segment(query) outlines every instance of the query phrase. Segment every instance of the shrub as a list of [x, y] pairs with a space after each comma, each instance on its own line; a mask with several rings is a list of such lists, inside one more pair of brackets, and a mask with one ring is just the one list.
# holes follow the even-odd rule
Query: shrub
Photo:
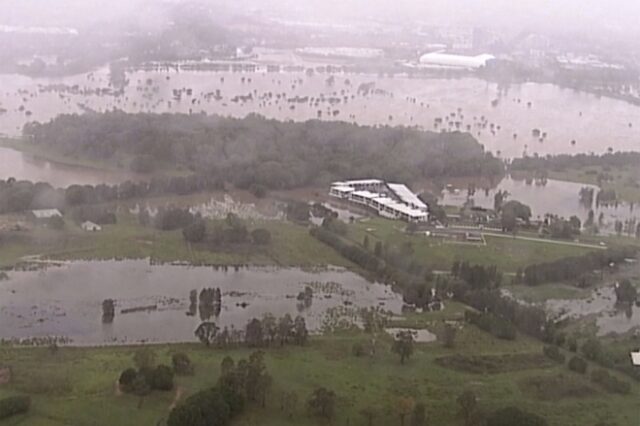
[[131, 391], [132, 385], [137, 375], [136, 370], [132, 368], [128, 368], [121, 373], [118, 383], [123, 389], [123, 391], [127, 392]]
[[168, 391], [172, 390], [174, 385], [173, 381], [174, 377], [174, 374], [172, 369], [165, 365], [160, 365], [156, 367], [151, 376], [151, 380], [150, 387], [155, 390]]
[[500, 409], [491, 414], [487, 420], [486, 425], [491, 426], [545, 426], [548, 424], [545, 419], [535, 414], [526, 412], [516, 407], [509, 407]]
[[181, 352], [173, 355], [172, 358], [172, 363], [174, 372], [179, 375], [190, 375], [194, 373], [194, 368], [192, 364], [190, 359], [187, 354]]
[[0, 399], [0, 419], [5, 419], [14, 416], [14, 415], [26, 413], [29, 409], [31, 404], [31, 398], [27, 396], [15, 396], [2, 399]]
[[583, 359], [577, 356], [573, 356], [570, 360], [568, 364], [568, 368], [571, 370], [580, 374], [585, 374], [587, 370], [587, 362]]
[[564, 364], [565, 360], [565, 358], [564, 354], [562, 354], [557, 346], [550, 345], [546, 345], [545, 347], [544, 345], [543, 351], [544, 355], [551, 359], [560, 363]]
[[362, 357], [365, 355], [365, 351], [364, 346], [360, 343], [355, 343], [352, 347], [352, 354], [356, 357]]

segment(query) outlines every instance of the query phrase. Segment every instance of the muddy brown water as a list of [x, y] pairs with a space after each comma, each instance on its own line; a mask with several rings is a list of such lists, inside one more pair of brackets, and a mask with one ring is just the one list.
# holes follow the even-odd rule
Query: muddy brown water
[[[72, 262], [63, 266], [27, 271], [10, 271], [8, 280], [0, 281], [0, 339], [22, 339], [34, 337], [61, 336], [72, 340], [74, 345], [95, 345], [149, 342], [182, 342], [195, 341], [194, 330], [203, 321], [199, 313], [189, 317], [189, 292], [207, 287], [219, 287], [223, 293], [220, 316], [209, 318], [221, 327], [227, 326], [242, 330], [250, 319], [270, 312], [277, 317], [287, 314], [304, 316], [309, 330], [318, 332], [338, 312], [349, 321], [358, 322], [358, 308], [378, 307], [396, 314], [401, 313], [402, 299], [385, 285], [371, 282], [356, 274], [340, 268], [330, 267], [312, 271], [295, 268], [220, 268], [177, 265], [152, 265], [146, 260]], [[108, 298], [116, 299], [116, 315], [111, 325], [102, 322], [102, 301]], [[305, 307], [296, 300], [296, 295], [308, 285], [315, 289], [311, 306]], [[156, 308], [123, 314], [122, 310], [152, 306]]]

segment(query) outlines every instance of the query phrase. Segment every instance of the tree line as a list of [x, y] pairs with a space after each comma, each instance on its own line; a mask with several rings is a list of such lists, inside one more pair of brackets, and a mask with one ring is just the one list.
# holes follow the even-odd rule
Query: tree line
[[24, 137], [35, 144], [54, 150], [61, 155], [99, 160], [128, 161], [129, 166], [147, 172], [171, 165], [245, 188], [260, 184], [269, 189], [295, 188], [315, 184], [325, 184], [333, 180], [375, 176], [389, 180], [410, 181], [420, 177], [467, 176], [494, 176], [503, 174], [503, 162], [485, 150], [471, 135], [458, 132], [438, 133], [421, 131], [406, 127], [371, 127], [339, 122], [308, 121], [299, 123], [272, 120], [253, 114], [241, 119], [202, 115], [168, 114], [131, 114], [116, 112], [61, 115], [46, 123], [28, 123], [23, 130]]

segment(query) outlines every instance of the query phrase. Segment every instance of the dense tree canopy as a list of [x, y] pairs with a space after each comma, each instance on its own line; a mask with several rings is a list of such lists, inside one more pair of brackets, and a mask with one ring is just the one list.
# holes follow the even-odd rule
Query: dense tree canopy
[[128, 161], [129, 166], [138, 171], [150, 171], [162, 166], [175, 165], [199, 173], [223, 178], [244, 189], [258, 184], [271, 189], [298, 187], [342, 178], [375, 176], [386, 179], [409, 181], [417, 178], [455, 175], [484, 176], [502, 174], [502, 162], [490, 154], [469, 134], [424, 132], [404, 127], [388, 127], [376, 128], [337, 122], [308, 121], [302, 123], [280, 122], [253, 115], [243, 119], [224, 118], [218, 116], [167, 114], [128, 114], [121, 112], [110, 112], [105, 114], [62, 115], [45, 124], [31, 123], [25, 126], [23, 134], [36, 144], [54, 149], [61, 154], [93, 159]]

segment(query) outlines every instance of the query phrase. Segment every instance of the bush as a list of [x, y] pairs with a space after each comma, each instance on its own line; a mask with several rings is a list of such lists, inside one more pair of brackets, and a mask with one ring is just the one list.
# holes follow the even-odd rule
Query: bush
[[155, 390], [166, 391], [172, 390], [174, 385], [173, 381], [174, 377], [174, 374], [172, 369], [165, 365], [160, 365], [156, 367], [151, 376], [151, 380], [150, 387]]
[[545, 347], [544, 345], [543, 351], [544, 355], [551, 359], [560, 363], [564, 364], [566, 358], [565, 358], [564, 354], [562, 354], [557, 346], [550, 345], [546, 345]]
[[592, 372], [591, 377], [592, 382], [597, 383], [610, 393], [616, 393], [626, 395], [631, 393], [631, 385], [627, 382], [618, 379], [616, 376], [612, 375], [607, 371], [603, 369], [597, 369]]
[[31, 404], [31, 398], [27, 396], [15, 396], [6, 398], [0, 400], [0, 419], [5, 419], [14, 416], [14, 415], [26, 413], [29, 409]]
[[123, 391], [127, 392], [131, 391], [132, 385], [136, 378], [137, 374], [136, 370], [132, 368], [128, 368], [121, 373], [118, 383], [122, 387]]
[[251, 237], [254, 243], [254, 244], [261, 245], [268, 245], [271, 241], [271, 235], [269, 231], [265, 229], [259, 228], [260, 229], [256, 229], [251, 232]]
[[180, 375], [190, 375], [194, 373], [194, 368], [189, 357], [184, 353], [180, 352], [173, 355], [172, 358], [172, 363], [175, 374]]
[[577, 356], [573, 356], [570, 360], [568, 364], [568, 368], [571, 370], [580, 374], [585, 374], [587, 370], [587, 362], [583, 359]]
[[219, 389], [214, 388], [199, 392], [189, 397], [181, 404], [172, 410], [167, 421], [167, 426], [224, 426], [228, 424], [231, 418], [231, 409]]
[[360, 343], [355, 343], [352, 347], [352, 354], [356, 357], [362, 357], [365, 355], [365, 351], [364, 346]]

